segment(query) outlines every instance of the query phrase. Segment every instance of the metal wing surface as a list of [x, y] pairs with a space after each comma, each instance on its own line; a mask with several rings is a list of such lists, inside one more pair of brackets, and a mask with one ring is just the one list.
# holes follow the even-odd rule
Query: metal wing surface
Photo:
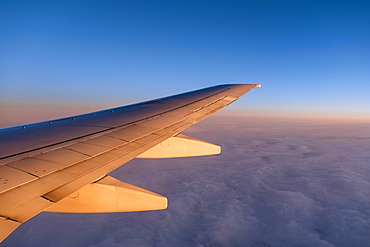
[[167, 205], [167, 199], [157, 194], [120, 181], [105, 175], [134, 158], [158, 158], [181, 157], [217, 154], [220, 150], [218, 146], [179, 134], [183, 130], [221, 109], [255, 87], [259, 87], [259, 84], [231, 84], [212, 87], [145, 102], [77, 116], [4, 129], [0, 129], [0, 242], [22, 223], [43, 211], [66, 212], [120, 212], [165, 209]]

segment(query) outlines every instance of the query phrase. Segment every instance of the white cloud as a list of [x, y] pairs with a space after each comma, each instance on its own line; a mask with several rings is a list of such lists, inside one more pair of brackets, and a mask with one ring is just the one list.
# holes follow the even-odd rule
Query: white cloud
[[369, 163], [370, 127], [363, 125], [322, 125], [249, 123], [243, 119], [237, 122], [233, 119], [230, 123], [224, 122], [221, 126], [217, 121], [201, 123], [185, 134], [223, 145], [223, 153], [218, 156], [181, 159], [155, 160], [136, 160], [115, 171], [113, 175], [122, 180], [167, 196], [169, 200], [169, 208], [163, 211], [110, 214], [71, 215], [44, 213], [27, 222], [11, 235], [1, 246], [165, 246], [281, 246], [288, 247], [299, 246], [316, 247], [367, 246], [370, 241], [370, 168]]

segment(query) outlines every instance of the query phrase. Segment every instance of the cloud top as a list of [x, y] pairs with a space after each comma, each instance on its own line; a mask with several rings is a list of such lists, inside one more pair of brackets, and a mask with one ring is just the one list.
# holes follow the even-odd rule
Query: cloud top
[[134, 160], [111, 174], [122, 180], [167, 196], [169, 200], [169, 208], [163, 211], [110, 214], [61, 214], [43, 213], [23, 225], [0, 245], [25, 246], [164, 246], [249, 246], [257, 247], [276, 246], [290, 247], [297, 246], [333, 247], [350, 246], [367, 246], [370, 241], [370, 168], [369, 163], [370, 127], [366, 125], [332, 124], [328, 125], [283, 123], [277, 124], [251, 123], [242, 118], [238, 122], [213, 119], [199, 124], [188, 130], [186, 134], [201, 139], [222, 145], [223, 153], [218, 156], [178, 159], [156, 160]]

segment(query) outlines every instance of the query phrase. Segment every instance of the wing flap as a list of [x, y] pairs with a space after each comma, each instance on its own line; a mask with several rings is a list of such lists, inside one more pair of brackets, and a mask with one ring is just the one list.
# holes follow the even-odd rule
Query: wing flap
[[11, 191], [6, 192], [1, 195], [0, 216], [11, 219], [18, 222], [23, 222], [27, 220], [35, 215], [39, 213], [46, 208], [52, 205], [52, 203], [46, 199], [24, 190], [18, 188]]

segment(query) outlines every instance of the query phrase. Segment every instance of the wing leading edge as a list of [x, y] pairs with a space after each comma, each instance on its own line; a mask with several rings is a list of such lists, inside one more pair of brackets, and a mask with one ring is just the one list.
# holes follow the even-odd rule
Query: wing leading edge
[[[167, 205], [167, 198], [154, 193], [117, 180], [106, 175], [114, 169], [135, 158], [163, 158], [197, 156], [216, 154], [220, 152], [220, 148], [215, 145], [179, 134], [183, 130], [228, 105], [260, 84], [228, 84], [203, 89], [145, 102], [72, 117], [4, 129], [0, 129], [0, 242], [4, 239], [23, 222], [43, 211], [72, 212], [120, 212], [165, 209]], [[90, 200], [93, 194], [96, 200]]]

